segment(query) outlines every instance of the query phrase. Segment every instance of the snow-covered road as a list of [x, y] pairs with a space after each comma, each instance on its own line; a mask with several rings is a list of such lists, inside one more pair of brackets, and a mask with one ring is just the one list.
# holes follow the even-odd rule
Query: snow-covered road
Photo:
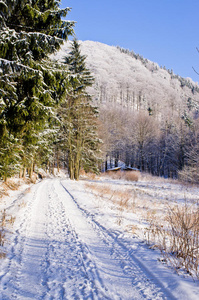
[[[145, 263], [143, 251], [136, 246], [129, 243], [119, 230], [110, 229], [106, 222], [86, 206], [86, 202], [92, 201], [92, 196], [76, 182], [68, 180], [52, 179], [47, 179], [33, 186], [30, 193], [24, 194], [25, 202], [24, 206], [17, 214], [8, 254], [6, 259], [1, 261], [0, 282], [0, 299], [6, 300], [21, 299], [69, 299], [109, 299], [113, 300], [122, 299], [190, 299], [185, 294], [186, 284], [181, 290], [178, 282], [173, 281], [173, 273], [170, 280], [164, 280], [160, 270], [154, 270]], [[16, 204], [16, 200], [8, 209], [14, 211]], [[168, 274], [172, 273], [168, 269]]]

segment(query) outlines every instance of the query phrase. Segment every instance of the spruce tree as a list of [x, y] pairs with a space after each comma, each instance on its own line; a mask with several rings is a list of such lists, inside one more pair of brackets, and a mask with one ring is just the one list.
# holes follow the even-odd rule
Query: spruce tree
[[94, 79], [86, 66], [86, 57], [80, 53], [80, 45], [76, 39], [74, 39], [71, 45], [71, 50], [65, 60], [65, 64], [67, 64], [70, 72], [70, 81], [71, 87], [65, 102], [61, 106], [60, 117], [62, 126], [61, 129], [61, 133], [65, 138], [65, 147], [67, 148], [68, 156], [68, 161], [69, 175], [71, 179], [79, 180], [80, 169], [81, 167], [88, 171], [92, 171], [97, 172], [98, 170], [97, 166], [99, 151], [99, 140], [96, 132], [97, 112], [96, 108], [92, 106], [92, 100], [86, 89], [93, 84]]
[[[55, 52], [73, 31], [74, 22], [64, 21], [61, 18], [66, 16], [70, 9], [69, 8], [63, 9], [59, 8], [60, 1], [50, 0], [14, 0], [2, 0], [0, 3], [0, 132], [2, 139], [0, 146], [6, 143], [9, 145], [10, 141], [7, 137], [11, 135], [20, 146], [21, 152], [21, 160], [25, 162], [30, 155], [32, 163], [35, 150], [30, 148], [37, 143], [39, 134], [47, 125], [49, 120], [54, 113], [53, 109], [66, 93], [68, 82], [65, 70], [60, 68], [60, 66], [52, 64], [48, 59], [48, 55]], [[4, 170], [0, 170], [1, 177]]]
[[5, 135], [1, 136], [0, 143], [0, 174], [4, 181], [6, 181], [8, 177], [11, 177], [16, 170], [18, 170], [19, 167], [20, 155], [19, 156], [20, 151], [19, 144], [18, 146], [16, 139], [12, 136], [14, 135], [9, 135], [3, 134]]

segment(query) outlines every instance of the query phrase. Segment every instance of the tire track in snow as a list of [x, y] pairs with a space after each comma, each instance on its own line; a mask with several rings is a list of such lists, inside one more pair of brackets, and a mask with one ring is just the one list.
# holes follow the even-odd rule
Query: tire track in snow
[[[53, 206], [49, 209], [51, 222], [48, 222], [48, 234], [50, 238], [56, 235], [62, 236], [62, 237], [65, 242], [65, 247], [64, 252], [69, 253], [68, 257], [65, 257], [58, 269], [55, 275], [62, 270], [64, 264], [65, 276], [65, 281], [62, 282], [66, 292], [65, 299], [113, 299], [108, 297], [107, 297], [105, 288], [103, 291], [103, 284], [96, 286], [95, 281], [96, 277], [99, 283], [100, 279], [98, 274], [96, 274], [96, 270], [94, 262], [89, 259], [89, 254], [87, 249], [85, 245], [83, 245], [77, 234], [75, 230], [72, 226], [69, 219], [66, 215], [66, 209], [63, 203], [63, 199], [60, 199], [59, 194], [55, 190], [54, 185], [51, 189], [51, 194], [49, 197], [49, 199], [53, 200], [48, 203]], [[60, 257], [58, 250], [60, 250], [55, 247], [53, 251], [49, 252], [49, 257], [53, 256]], [[54, 277], [49, 275], [48, 278], [48, 286], [53, 286], [50, 278]], [[57, 226], [54, 226], [56, 221], [53, 221], [53, 218], [57, 220]], [[48, 267], [48, 271], [54, 272], [55, 269], [51, 270]], [[56, 296], [55, 299], [63, 299]], [[60, 279], [63, 278], [63, 274], [61, 274]], [[56, 203], [56, 207], [55, 209], [54, 203]]]
[[27, 204], [16, 224], [9, 255], [6, 261], [7, 266], [0, 276], [0, 290], [3, 300], [20, 299], [40, 299], [44, 300], [55, 299], [77, 300], [84, 299], [102, 300], [137, 299], [175, 299], [159, 283], [133, 255], [126, 245], [120, 239], [118, 233], [110, 232], [96, 220], [94, 215], [82, 208], [66, 187], [57, 180], [45, 180], [32, 187], [32, 194], [26, 195], [28, 197]]
[[[22, 267], [23, 261], [25, 254], [25, 249], [27, 241], [27, 237], [26, 237], [28, 230], [29, 225], [31, 221], [31, 213], [32, 207], [39, 191], [41, 186], [37, 186], [38, 189], [34, 190], [26, 206], [23, 210], [24, 214], [20, 213], [20, 218], [17, 223], [15, 227], [15, 231], [13, 234], [11, 245], [6, 262], [7, 265], [4, 270], [4, 274], [1, 275], [0, 278], [2, 293], [2, 299], [23, 299], [19, 297], [21, 289], [20, 286], [20, 277], [22, 273]], [[15, 204], [16, 206], [17, 204], [16, 200], [12, 207], [13, 210]], [[20, 200], [22, 199], [20, 196]], [[26, 196], [29, 197], [29, 195]]]
[[[95, 216], [80, 206], [77, 199], [73, 196], [63, 183], [62, 181], [61, 184], [65, 190], [69, 195], [75, 204], [78, 210], [82, 212], [82, 213], [99, 237], [107, 247], [112, 257], [119, 262], [122, 272], [126, 275], [132, 277], [132, 285], [138, 292], [141, 298], [146, 299], [176, 299], [168, 289], [167, 290], [155, 275], [139, 260], [133, 252], [132, 248], [128, 247], [120, 238], [121, 233], [115, 232], [111, 232], [102, 225], [97, 221], [95, 220]], [[135, 298], [127, 298], [130, 299], [137, 299]]]
[[95, 286], [94, 281], [96, 277], [96, 273], [92, 273], [95, 268], [92, 261], [89, 258], [89, 254], [86, 248], [81, 242], [66, 215], [66, 209], [55, 190], [54, 184], [55, 180], [45, 180], [32, 189], [33, 193], [28, 196], [27, 206], [24, 209], [24, 215], [20, 214], [21, 219], [16, 224], [12, 243], [7, 261], [7, 267], [4, 267], [4, 272], [0, 278], [0, 292], [2, 299], [21, 299], [57, 299], [55, 300], [64, 299], [109, 299], [103, 291]]

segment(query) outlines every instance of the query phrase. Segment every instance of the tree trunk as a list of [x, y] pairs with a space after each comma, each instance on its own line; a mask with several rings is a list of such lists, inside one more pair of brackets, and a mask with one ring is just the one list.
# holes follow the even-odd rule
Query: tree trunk
[[115, 167], [118, 167], [118, 157], [116, 157], [115, 160]]
[[105, 167], [105, 171], [107, 171], [108, 167], [108, 159], [107, 161], [108, 157], [106, 154]]
[[24, 177], [23, 176], [23, 168], [20, 168], [19, 177], [20, 178]]
[[32, 160], [30, 166], [28, 170], [29, 177], [32, 181], [33, 171], [33, 162]]
[[27, 167], [23, 166], [22, 177], [25, 178], [26, 174], [26, 168]]

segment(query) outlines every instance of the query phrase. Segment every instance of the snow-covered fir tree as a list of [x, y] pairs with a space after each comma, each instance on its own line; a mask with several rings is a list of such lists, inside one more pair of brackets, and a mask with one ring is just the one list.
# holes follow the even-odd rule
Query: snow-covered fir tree
[[94, 80], [88, 68], [87, 69], [85, 60], [87, 56], [81, 55], [80, 46], [77, 40], [75, 38], [71, 45], [71, 50], [69, 54], [65, 59], [65, 63], [68, 67], [71, 73], [70, 78], [71, 89], [69, 91], [66, 101], [62, 103], [59, 115], [62, 123], [61, 130], [61, 135], [65, 141], [65, 146], [67, 150], [69, 174], [70, 178], [79, 180], [80, 168], [82, 168], [86, 171], [92, 171], [97, 172], [97, 164], [99, 160], [99, 140], [96, 132], [97, 112], [96, 108], [92, 104], [91, 96], [87, 93], [86, 88], [92, 85]]
[[[0, 143], [1, 154], [0, 159], [0, 177], [4, 176], [6, 178], [6, 160], [10, 164], [9, 160], [6, 159], [6, 149], [10, 149], [13, 162], [16, 155], [14, 144], [18, 144], [20, 159], [26, 168], [26, 161], [31, 161], [32, 166], [36, 149], [32, 146], [37, 144], [39, 133], [47, 126], [49, 117], [52, 119], [53, 109], [65, 95], [68, 82], [65, 70], [59, 66], [51, 63], [48, 58], [49, 54], [54, 53], [73, 31], [74, 22], [64, 21], [61, 18], [66, 16], [70, 9], [69, 8], [63, 9], [59, 8], [60, 1], [48, 0], [14, 0], [1, 0], [0, 3], [0, 106], [0, 134], [1, 138]], [[14, 164], [12, 170], [18, 169], [18, 164]]]

